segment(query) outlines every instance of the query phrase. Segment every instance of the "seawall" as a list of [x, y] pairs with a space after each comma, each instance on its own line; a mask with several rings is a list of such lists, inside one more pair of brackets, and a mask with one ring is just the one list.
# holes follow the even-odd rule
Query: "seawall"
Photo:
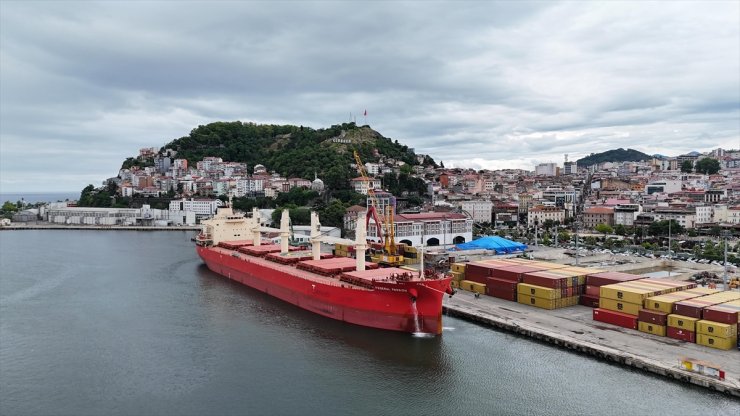
[[[724, 351], [618, 327], [591, 320], [592, 309], [584, 306], [577, 306], [550, 311], [484, 296], [477, 298], [466, 292], [459, 292], [454, 297], [445, 299], [443, 307], [446, 314], [490, 327], [524, 336], [565, 349], [592, 356], [601, 360], [642, 370], [674, 380], [699, 386], [740, 398], [740, 352], [736, 350]], [[679, 368], [679, 360], [685, 356], [717, 364], [727, 373], [724, 381]]]

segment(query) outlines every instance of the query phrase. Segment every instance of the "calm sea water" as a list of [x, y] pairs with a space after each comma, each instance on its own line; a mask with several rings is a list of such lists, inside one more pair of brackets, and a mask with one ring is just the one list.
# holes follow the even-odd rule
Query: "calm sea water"
[[431, 415], [550, 415], [577, 414], [588, 415], [740, 415], [740, 403], [728, 397], [612, 365], [447, 317], [443, 336], [426, 339], [353, 326], [321, 318], [215, 275], [202, 266], [185, 232], [80, 231], [0, 231], [0, 415], [230, 415]]
[[78, 192], [36, 192], [14, 193], [0, 193], [0, 205], [6, 201], [16, 202], [22, 200], [28, 203], [49, 202], [53, 202], [69, 200], [78, 200], [82, 191]]

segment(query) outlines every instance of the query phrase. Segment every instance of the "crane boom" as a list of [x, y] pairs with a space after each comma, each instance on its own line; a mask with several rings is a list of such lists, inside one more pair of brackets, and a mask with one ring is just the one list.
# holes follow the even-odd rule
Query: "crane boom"
[[386, 212], [382, 212], [378, 209], [379, 203], [375, 191], [370, 185], [370, 180], [368, 176], [358, 152], [355, 150], [353, 154], [359, 172], [367, 187], [368, 195], [372, 203], [368, 208], [366, 219], [366, 226], [368, 226], [371, 216], [374, 220], [378, 235], [384, 245], [382, 262], [391, 265], [399, 265], [403, 263], [403, 256], [398, 255], [396, 250], [394, 226], [393, 211], [393, 207], [389, 205], [384, 208]]

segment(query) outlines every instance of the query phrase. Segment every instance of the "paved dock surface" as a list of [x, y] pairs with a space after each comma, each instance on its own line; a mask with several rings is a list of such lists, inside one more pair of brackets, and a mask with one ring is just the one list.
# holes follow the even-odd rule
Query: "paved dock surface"
[[[592, 320], [593, 309], [581, 305], [553, 310], [546, 310], [483, 295], [476, 299], [470, 292], [459, 291], [451, 298], [445, 297], [443, 305], [447, 314], [523, 335], [607, 360], [723, 392], [740, 398], [740, 353], [737, 349], [726, 351], [711, 348], [666, 337], [661, 337]], [[679, 360], [684, 356], [716, 364], [727, 373], [724, 381], [683, 370], [679, 367]]]

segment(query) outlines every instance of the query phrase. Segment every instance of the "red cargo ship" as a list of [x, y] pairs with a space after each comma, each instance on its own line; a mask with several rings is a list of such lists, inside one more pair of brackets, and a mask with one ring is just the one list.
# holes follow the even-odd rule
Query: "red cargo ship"
[[[312, 312], [337, 320], [375, 328], [415, 333], [438, 334], [442, 333], [442, 297], [453, 292], [450, 286], [451, 277], [422, 273], [399, 268], [380, 268], [374, 263], [365, 264], [366, 236], [364, 221], [358, 221], [357, 240], [353, 241], [321, 236], [317, 215], [312, 212], [311, 251], [299, 251], [289, 247], [289, 230], [287, 210], [284, 211], [280, 229], [261, 227], [256, 209], [251, 218], [235, 214], [230, 207], [220, 208], [212, 219], [203, 221], [203, 231], [195, 238], [197, 252], [210, 270]], [[320, 253], [320, 243], [348, 242], [355, 245], [356, 259], [339, 257], [335, 258]], [[260, 238], [263, 231], [280, 232], [281, 245], [264, 244]]]

